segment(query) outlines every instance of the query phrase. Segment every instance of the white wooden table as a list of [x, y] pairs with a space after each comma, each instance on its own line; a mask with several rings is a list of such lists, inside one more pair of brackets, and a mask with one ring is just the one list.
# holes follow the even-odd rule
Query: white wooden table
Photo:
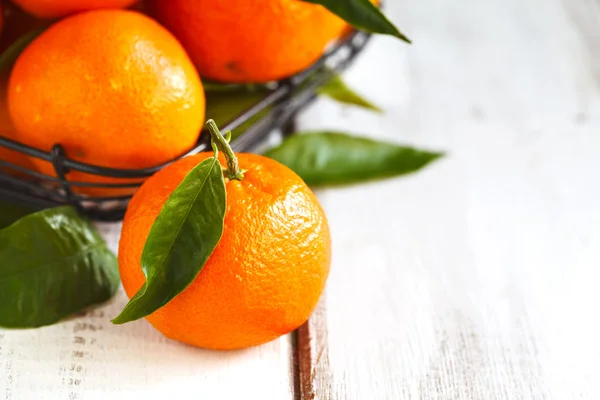
[[[326, 297], [313, 319], [296, 333], [297, 347], [289, 337], [246, 351], [216, 352], [191, 348], [166, 340], [143, 321], [116, 327], [107, 322], [127, 302], [122, 292], [108, 305], [86, 316], [43, 329], [27, 331], [0, 331], [0, 399], [78, 399], [196, 398], [217, 399], [429, 399], [541, 400], [600, 399], [600, 93], [600, 0], [395, 0], [386, 2], [389, 15], [415, 42], [410, 47], [390, 38], [376, 37], [345, 79], [387, 111], [384, 117], [321, 100], [300, 117], [300, 128], [344, 130], [448, 152], [447, 157], [417, 175], [372, 184], [320, 191], [319, 197], [327, 212], [333, 234], [334, 260]], [[108, 240], [116, 247], [119, 226], [103, 225]]]

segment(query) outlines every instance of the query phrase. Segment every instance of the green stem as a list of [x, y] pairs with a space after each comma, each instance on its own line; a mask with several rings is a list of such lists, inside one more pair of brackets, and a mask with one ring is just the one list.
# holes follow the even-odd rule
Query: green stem
[[214, 120], [211, 119], [207, 121], [208, 127], [212, 140], [216, 145], [225, 155], [227, 166], [226, 177], [229, 179], [242, 180], [244, 177], [244, 173], [239, 167], [238, 161], [231, 147], [226, 139], [220, 131]]

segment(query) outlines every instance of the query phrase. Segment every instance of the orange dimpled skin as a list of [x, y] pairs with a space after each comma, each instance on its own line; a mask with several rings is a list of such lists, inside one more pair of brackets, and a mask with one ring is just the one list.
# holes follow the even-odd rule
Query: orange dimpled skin
[[264, 82], [283, 78], [307, 68], [321, 56], [327, 44], [342, 35], [347, 26], [345, 22], [321, 6], [307, 3], [297, 0], [233, 0], [225, 1], [203, 0], [150, 0], [147, 4], [149, 12], [175, 34], [190, 54], [202, 77], [225, 82]]
[[13, 2], [27, 12], [39, 18], [57, 18], [72, 14], [79, 12], [98, 9], [106, 9], [125, 8], [135, 4], [138, 0], [13, 0]]
[[[183, 154], [195, 145], [204, 120], [205, 97], [199, 77], [185, 50], [169, 32], [155, 21], [137, 12], [120, 10], [103, 10], [83, 13], [68, 17], [54, 24], [30, 44], [17, 59], [11, 74], [8, 93], [9, 111], [18, 133], [17, 139], [23, 143], [49, 151], [57, 142], [65, 148], [67, 156], [75, 160], [106, 167], [125, 169], [136, 169], [159, 165]], [[120, 183], [124, 182], [73, 171], [67, 176], [72, 180], [93, 182]], [[104, 195], [123, 194], [116, 189], [82, 189], [86, 193]], [[46, 174], [53, 174], [51, 164], [35, 159], [36, 167]]]
[[[329, 272], [331, 252], [329, 230], [324, 213], [313, 193], [295, 173], [273, 160], [253, 154], [238, 154], [240, 166], [246, 172], [243, 181], [232, 180], [226, 182], [227, 202], [223, 236], [194, 282], [183, 292], [162, 308], [147, 317], [150, 323], [167, 337], [200, 347], [215, 349], [234, 349], [262, 344], [294, 330], [307, 320], [314, 309], [323, 291]], [[187, 157], [167, 167], [148, 179], [134, 196], [125, 215], [119, 249], [119, 263], [122, 282], [128, 296], [132, 297], [145, 282], [140, 261], [146, 238], [165, 201], [192, 168], [213, 154], [202, 153], [196, 156]]]
[[[30, 169], [34, 169], [30, 158], [22, 153], [14, 151], [0, 145], [0, 161], [8, 162], [11, 166], [0, 165], [0, 173], [8, 173], [12, 175], [17, 175], [23, 178], [30, 176], [22, 173], [13, 167], [15, 166]], [[6, 92], [8, 84], [8, 74], [0, 71], [0, 136], [4, 137], [15, 138], [16, 133], [8, 112], [6, 101]]]

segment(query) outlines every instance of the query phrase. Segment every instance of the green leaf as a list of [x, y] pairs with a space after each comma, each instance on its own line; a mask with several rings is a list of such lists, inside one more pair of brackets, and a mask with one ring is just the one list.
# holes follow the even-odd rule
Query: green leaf
[[11, 68], [14, 63], [25, 48], [47, 28], [45, 27], [43, 28], [35, 29], [22, 36], [13, 42], [0, 56], [0, 71], [4, 71]]
[[321, 87], [317, 89], [317, 93], [327, 96], [341, 103], [359, 106], [379, 113], [384, 112], [379, 108], [348, 87], [341, 77], [339, 75], [335, 75], [331, 80]]
[[119, 275], [116, 257], [110, 251], [91, 223], [79, 216], [75, 210], [67, 205], [56, 208], [48, 209], [28, 215], [0, 231], [0, 326], [12, 328], [22, 328], [37, 327], [52, 324], [91, 305], [108, 300], [115, 292], [119, 285]]
[[394, 26], [377, 6], [368, 0], [303, 0], [303, 1], [323, 6], [355, 27], [361, 29], [371, 32], [392, 35], [411, 44], [411, 41]]
[[268, 151], [265, 155], [276, 160], [294, 170], [307, 184], [312, 186], [348, 184], [405, 174], [416, 171], [442, 156], [441, 153], [430, 152], [369, 139], [350, 136], [342, 133], [328, 132], [313, 132], [309, 133], [292, 135], [279, 146]]
[[4, 201], [0, 201], [0, 229], [7, 227], [21, 218], [38, 210], [36, 210], [25, 205], [18, 203], [8, 202]]
[[[234, 91], [214, 91], [206, 93], [206, 115], [215, 121], [220, 126], [224, 126], [244, 112], [264, 99], [267, 93], [265, 90], [255, 90], [251, 91], [242, 88]], [[265, 115], [271, 109], [267, 108], [233, 131], [234, 138], [244, 132], [250, 126]]]
[[145, 317], [165, 305], [189, 286], [199, 273], [219, 241], [223, 233], [226, 202], [225, 184], [220, 163], [215, 157], [205, 160], [192, 169], [167, 200], [151, 229], [142, 252], [141, 265], [147, 281], [116, 318], [111, 322], [121, 324]]

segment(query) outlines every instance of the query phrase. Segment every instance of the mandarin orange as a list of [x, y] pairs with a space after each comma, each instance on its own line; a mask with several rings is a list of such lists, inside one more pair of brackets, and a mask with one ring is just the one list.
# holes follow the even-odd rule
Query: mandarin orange
[[[9, 114], [6, 99], [8, 80], [9, 75], [6, 73], [0, 73], [0, 136], [16, 139], [16, 133]], [[16, 166], [29, 169], [34, 169], [31, 159], [23, 154], [9, 149], [5, 147], [0, 146], [0, 160], [4, 161]], [[23, 174], [11, 167], [4, 167], [0, 166], [1, 171], [25, 177], [29, 175]]]
[[[8, 93], [9, 110], [21, 142], [48, 151], [58, 142], [65, 148], [67, 156], [75, 160], [106, 167], [126, 169], [138, 169], [162, 164], [186, 152], [195, 144], [204, 120], [205, 100], [203, 88], [197, 72], [179, 42], [164, 28], [148, 17], [133, 11], [115, 10], [89, 11], [69, 17], [54, 24], [31, 43], [16, 60], [10, 79]], [[125, 183], [111, 178], [105, 178], [74, 171], [67, 176], [72, 180], [100, 183]], [[97, 195], [113, 195], [131, 193], [129, 189], [81, 189], [82, 192]], [[49, 163], [34, 159], [37, 168], [50, 176], [54, 170]]]
[[224, 2], [205, 0], [149, 0], [147, 4], [148, 11], [171, 31], [184, 45], [203, 78], [229, 82], [264, 82], [287, 77], [309, 66], [322, 55], [327, 45], [345, 32], [348, 24], [321, 6], [294, 0], [231, 0]]
[[47, 18], [49, 19], [58, 18], [84, 11], [99, 9], [108, 9], [125, 8], [134, 4], [139, 0], [13, 0], [13, 2], [27, 12], [39, 18]]
[[[147, 317], [148, 321], [167, 337], [200, 347], [215, 349], [236, 349], [265, 343], [297, 328], [308, 319], [323, 292], [329, 271], [331, 251], [329, 228], [323, 211], [313, 193], [293, 171], [275, 161], [258, 155], [238, 154], [239, 166], [244, 172], [243, 180], [226, 180], [227, 202], [223, 236], [196, 279], [180, 294], [164, 306]], [[191, 169], [213, 154], [202, 153], [195, 156], [186, 157], [168, 166], [147, 180], [133, 197], [125, 215], [118, 253], [121, 278], [126, 292], [130, 298], [141, 288], [145, 281], [140, 262], [146, 239], [154, 222], [168, 198]], [[221, 165], [226, 166], [221, 156]]]

